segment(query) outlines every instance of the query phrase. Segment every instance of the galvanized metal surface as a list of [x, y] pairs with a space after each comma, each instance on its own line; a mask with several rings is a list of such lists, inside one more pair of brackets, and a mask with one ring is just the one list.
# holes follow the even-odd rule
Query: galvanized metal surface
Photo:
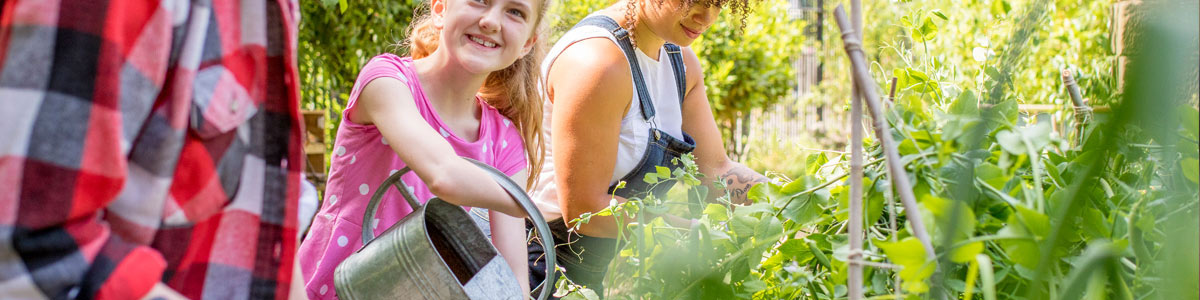
[[[435, 197], [422, 206], [399, 178], [411, 169], [406, 168], [388, 177], [374, 193], [363, 220], [372, 220], [383, 195], [389, 186], [394, 186], [415, 210], [375, 239], [368, 222], [364, 222], [363, 235], [364, 246], [341, 263], [335, 270], [335, 289], [340, 299], [522, 299], [522, 290], [514, 273], [463, 208]], [[468, 159], [488, 172], [527, 212], [544, 241], [553, 241], [546, 222], [520, 186], [499, 171], [480, 162]], [[553, 268], [556, 255], [547, 252], [547, 277], [543, 284], [549, 286], [557, 280]], [[552, 293], [552, 289], [543, 289], [538, 299], [546, 299]]]

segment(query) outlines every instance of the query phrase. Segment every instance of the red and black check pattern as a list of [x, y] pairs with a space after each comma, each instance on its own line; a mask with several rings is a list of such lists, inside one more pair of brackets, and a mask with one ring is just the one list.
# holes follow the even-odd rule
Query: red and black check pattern
[[0, 294], [5, 298], [138, 298], [160, 281], [190, 298], [287, 298], [297, 241], [297, 202], [303, 159], [295, 54], [298, 7], [295, 0], [6, 0], [0, 11]]

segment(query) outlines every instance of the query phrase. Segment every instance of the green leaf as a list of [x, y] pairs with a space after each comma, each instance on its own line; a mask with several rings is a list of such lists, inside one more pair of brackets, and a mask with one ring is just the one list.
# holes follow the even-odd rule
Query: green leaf
[[1186, 132], [1189, 134], [1188, 138], [1195, 139], [1200, 135], [1200, 111], [1187, 105], [1183, 105], [1177, 109], [1180, 113], [1180, 119]]
[[784, 254], [789, 257], [796, 257], [802, 253], [810, 251], [803, 240], [799, 239], [789, 239], [779, 245], [778, 250], [781, 254]]
[[978, 100], [973, 91], [965, 91], [960, 93], [953, 103], [951, 105], [948, 112], [956, 115], [967, 116], [978, 116], [979, 112], [978, 104]]
[[1049, 234], [1050, 228], [1050, 224], [1049, 217], [1036, 211], [1020, 206], [1016, 206], [1017, 214], [1011, 215], [1010, 216], [1009, 222], [1023, 225], [1029, 232], [1039, 239], [1043, 239]]
[[779, 193], [786, 196], [792, 196], [797, 194], [806, 190], [811, 186], [815, 186], [817, 181], [815, 177], [808, 175], [793, 181], [786, 184], [781, 188], [780, 187]]
[[1027, 153], [1023, 142], [1019, 133], [1013, 130], [1004, 130], [996, 133], [996, 142], [1007, 152], [1015, 155], [1019, 155]]
[[1042, 160], [1045, 173], [1051, 177], [1055, 182], [1062, 186], [1070, 184], [1064, 180], [1061, 175], [1061, 172], [1054, 163], [1051, 162], [1051, 160]]
[[330, 6], [339, 2], [339, 0], [321, 0], [321, 4], [326, 7]]
[[349, 5], [348, 4], [347, 0], [338, 0], [339, 8], [339, 12], [344, 14], [348, 8]]
[[[942, 245], [949, 245], [955, 243], [956, 241], [968, 238], [973, 235], [977, 222], [974, 214], [969, 207], [958, 201], [954, 201], [930, 195], [926, 195], [921, 198], [920, 205], [927, 213], [921, 216], [927, 220], [927, 225], [931, 235], [935, 241], [940, 241]], [[943, 241], [947, 229], [952, 231], [951, 241]], [[957, 206], [957, 216], [955, 215]]]
[[1095, 209], [1085, 209], [1082, 211], [1083, 223], [1083, 232], [1093, 238], [1109, 238], [1109, 224], [1099, 210]]
[[931, 13], [940, 18], [944, 20], [949, 20], [949, 18], [939, 10], [937, 9], [931, 11]]
[[1011, 177], [1005, 175], [1004, 171], [997, 166], [989, 162], [976, 164], [975, 172], [975, 176], [985, 182], [992, 187], [998, 190], [1002, 190], [1011, 178]]
[[1004, 239], [997, 241], [1008, 256], [1016, 263], [1027, 268], [1037, 268], [1041, 255], [1038, 243], [1045, 238], [1050, 229], [1049, 218], [1043, 214], [1020, 206], [1016, 206], [1017, 212], [1009, 216], [1008, 225], [999, 231], [997, 235], [1011, 237], [1011, 239]]
[[1200, 182], [1200, 160], [1193, 158], [1185, 158], [1180, 161], [1181, 167], [1183, 171], [1184, 176], [1189, 180], [1194, 183]]
[[982, 253], [984, 246], [983, 242], [972, 242], [956, 248], [951, 253], [951, 261], [958, 263], [968, 263], [975, 260], [975, 256]]
[[728, 210], [723, 204], [710, 204], [704, 209], [703, 214], [711, 220], [716, 221], [724, 221], [729, 219]]
[[663, 179], [671, 177], [671, 173], [669, 168], [662, 166], [655, 166], [658, 178], [663, 178]]
[[778, 219], [771, 216], [766, 216], [759, 221], [756, 230], [755, 238], [759, 240], [778, 239], [778, 235], [782, 234], [783, 230], [782, 224]]
[[800, 225], [806, 225], [820, 218], [825, 209], [820, 206], [828, 199], [814, 193], [813, 194], [801, 195], [793, 197], [790, 204], [786, 207], [782, 213], [784, 217]]
[[992, 1], [991, 12], [993, 15], [1000, 16], [1007, 14], [1012, 8], [1010, 4], [1006, 1], [1002, 0], [995, 0], [997, 1]]
[[735, 216], [729, 223], [731, 229], [736, 236], [741, 237], [749, 237], [754, 235], [755, 227], [758, 222], [758, 220], [754, 218], [746, 216]]
[[[936, 37], [939, 27], [930, 17], [925, 17], [919, 30], [920, 34], [919, 41], [928, 41], [933, 39]], [[925, 80], [929, 80], [926, 77]]]
[[780, 187], [772, 183], [760, 183], [751, 187], [747, 193], [747, 198], [760, 202], [775, 203], [777, 199], [782, 198], [779, 193]]
[[829, 161], [828, 158], [824, 152], [817, 152], [819, 153], [814, 153], [807, 156], [805, 165], [806, 167], [806, 174], [817, 174], [819, 169]]
[[658, 174], [656, 173], [646, 173], [644, 176], [643, 180], [645, 183], [654, 184], [658, 182], [659, 181]]
[[900, 277], [904, 283], [903, 288], [910, 293], [919, 294], [928, 291], [928, 285], [925, 281], [931, 276], [936, 268], [936, 261], [928, 260], [925, 250], [920, 241], [913, 237], [909, 237], [894, 243], [882, 241], [874, 242], [879, 248], [883, 250], [889, 260], [902, 267], [899, 273]]

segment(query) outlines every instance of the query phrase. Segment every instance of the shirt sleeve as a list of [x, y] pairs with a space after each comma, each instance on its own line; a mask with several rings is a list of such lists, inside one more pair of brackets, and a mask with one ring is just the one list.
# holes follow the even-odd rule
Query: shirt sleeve
[[[401, 70], [402, 59], [392, 54], [381, 54], [370, 59], [361, 69], [356, 79], [355, 84], [347, 101], [343, 114], [343, 123], [359, 125], [350, 121], [350, 115], [356, 111], [357, 101], [362, 91], [368, 83], [379, 78], [393, 78], [398, 80], [407, 86], [411, 86], [410, 80], [406, 74]], [[417, 105], [422, 105], [417, 100]]]
[[[0, 228], [0, 258], [0, 271], [7, 282], [0, 284], [0, 295], [18, 295], [39, 298], [138, 298], [161, 280], [166, 264], [162, 256], [150, 247], [118, 237], [103, 211], [114, 202], [129, 176], [127, 156], [132, 139], [153, 108], [155, 96], [160, 90], [169, 54], [166, 49], [138, 48], [138, 41], [170, 43], [171, 23], [166, 19], [151, 20], [153, 13], [165, 10], [154, 3], [69, 2], [31, 0], [4, 2], [0, 22], [0, 114], [0, 139], [6, 142], [0, 149], [0, 187]], [[165, 199], [141, 199], [141, 205], [161, 207]], [[93, 17], [118, 10], [124, 18], [114, 19]], [[140, 32], [136, 35], [119, 34], [127, 32]]]

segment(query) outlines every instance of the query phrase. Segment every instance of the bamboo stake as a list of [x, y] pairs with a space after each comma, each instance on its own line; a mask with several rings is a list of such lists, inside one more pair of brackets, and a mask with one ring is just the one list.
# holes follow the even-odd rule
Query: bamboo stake
[[1074, 129], [1076, 136], [1073, 141], [1077, 146], [1083, 143], [1085, 123], [1090, 119], [1092, 110], [1083, 100], [1077, 83], [1069, 70], [1063, 69], [1061, 72], [1061, 77], [1074, 106], [1074, 115], [1075, 123]]
[[873, 88], [874, 84], [870, 76], [864, 54], [861, 48], [861, 38], [851, 28], [844, 9], [840, 4], [835, 10], [835, 18], [841, 31], [845, 50], [849, 57], [855, 81], [863, 86], [861, 90], [871, 114], [875, 131], [881, 143], [887, 160], [892, 183], [905, 208], [907, 219], [911, 225], [910, 232], [923, 244], [928, 260], [936, 260], [937, 257], [919, 211], [911, 185], [897, 151], [897, 146], [890, 134], [880, 102], [879, 96]]
[[890, 94], [889, 92], [888, 102], [895, 102], [895, 93], [896, 91], [898, 78], [896, 77], [892, 77], [890, 82]]
[[[863, 158], [862, 141], [863, 137], [862, 118], [862, 85], [852, 79], [852, 89], [853, 93], [851, 98], [852, 106], [850, 127], [852, 133], [851, 142], [851, 168], [848, 224], [850, 253], [847, 258], [848, 262], [848, 275], [847, 279], [848, 295], [849, 300], [860, 300], [863, 296], [863, 266], [860, 262], [862, 253], [863, 239], [863, 219], [862, 196]], [[861, 33], [862, 29], [862, 9], [860, 0], [851, 0], [851, 11], [853, 26], [853, 31]]]
[[[891, 197], [887, 197], [888, 212], [889, 220], [889, 227], [891, 234], [890, 239], [892, 243], [897, 242], [897, 225], [895, 204], [893, 199], [895, 196]], [[894, 102], [898, 78], [896, 77], [892, 77], [890, 86], [890, 90], [888, 98], [890, 103]], [[893, 292], [897, 299], [901, 299], [901, 280], [897, 273], [894, 279], [894, 283]]]

